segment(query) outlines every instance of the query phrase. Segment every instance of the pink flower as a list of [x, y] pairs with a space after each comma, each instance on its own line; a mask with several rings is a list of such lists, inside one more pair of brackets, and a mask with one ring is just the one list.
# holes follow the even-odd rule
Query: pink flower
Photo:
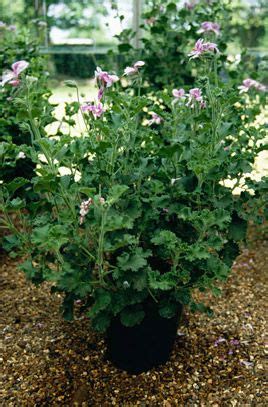
[[126, 67], [124, 71], [124, 75], [132, 75], [138, 73], [139, 68], [140, 68], [145, 65], [145, 62], [143, 61], [138, 61], [131, 67]]
[[105, 109], [102, 103], [100, 102], [99, 101], [96, 105], [92, 104], [87, 104], [82, 106], [81, 108], [83, 112], [85, 112], [90, 111], [93, 115], [95, 119], [102, 116], [101, 115], [105, 112]]
[[92, 198], [88, 198], [90, 199], [81, 202], [80, 207], [80, 226], [84, 221], [85, 217], [89, 211], [89, 209], [92, 204], [93, 203]]
[[119, 78], [117, 75], [113, 75], [109, 74], [105, 71], [101, 71], [103, 70], [99, 67], [97, 67], [95, 73], [95, 77], [101, 84], [101, 86], [106, 87], [110, 87], [116, 82], [120, 79]]
[[194, 59], [200, 57], [203, 53], [208, 52], [212, 52], [214, 51], [218, 53], [219, 51], [217, 47], [217, 44], [209, 42], [205, 42], [205, 44], [203, 39], [199, 39], [195, 44], [193, 50], [187, 55], [190, 56], [190, 59]]
[[199, 102], [202, 101], [202, 92], [200, 88], [194, 88], [189, 91], [189, 93], [190, 97], [194, 99]]
[[124, 70], [124, 75], [132, 75], [138, 72], [138, 69], [137, 69], [133, 67], [126, 67]]
[[198, 102], [201, 108], [205, 108], [206, 107], [206, 103], [203, 99], [202, 92], [200, 88], [192, 88], [194, 89], [190, 89], [188, 96], [188, 101], [186, 105], [187, 106], [191, 106], [189, 107], [194, 108], [195, 104], [195, 102]]
[[207, 21], [206, 21], [201, 24], [201, 28], [196, 32], [199, 33], [203, 33], [211, 31], [218, 35], [220, 34], [220, 28], [219, 24], [213, 22]]
[[212, 51], [210, 52], [216, 51], [214, 52], [219, 53], [219, 51], [217, 47], [217, 44], [209, 42], [205, 43], [204, 44], [204, 51]]
[[5, 29], [6, 27], [6, 23], [5, 23], [2, 21], [0, 21], [0, 29]]
[[148, 121], [148, 125], [151, 126], [152, 124], [156, 124], [159, 125], [163, 120], [159, 115], [154, 112], [153, 112], [149, 114], [153, 115], [152, 116], [152, 119]]
[[246, 92], [251, 88], [255, 88], [257, 90], [266, 92], [265, 91], [267, 90], [266, 86], [255, 80], [248, 78], [244, 80], [243, 79], [242, 85], [237, 88], [240, 89], [240, 94]]
[[185, 92], [184, 89], [180, 88], [182, 89], [173, 89], [172, 92], [173, 96], [177, 99], [180, 99], [184, 97], [185, 96]]
[[12, 69], [15, 75], [18, 77], [19, 74], [29, 66], [29, 63], [23, 60], [19, 61], [18, 61], [13, 64], [12, 65]]
[[23, 60], [13, 63], [11, 67], [12, 69], [13, 70], [8, 70], [3, 72], [1, 84], [3, 86], [7, 83], [11, 84], [13, 86], [17, 86], [20, 82], [19, 77], [20, 73], [26, 69], [29, 65], [29, 63]]

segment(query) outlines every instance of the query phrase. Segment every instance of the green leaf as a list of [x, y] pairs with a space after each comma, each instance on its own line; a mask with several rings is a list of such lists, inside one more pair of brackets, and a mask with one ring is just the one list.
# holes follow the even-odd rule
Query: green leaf
[[239, 254], [240, 250], [239, 251], [239, 246], [237, 242], [232, 240], [229, 240], [224, 246], [220, 253], [220, 257], [222, 260], [227, 266], [231, 267], [235, 259]]
[[133, 224], [133, 220], [129, 217], [125, 215], [120, 215], [119, 213], [113, 212], [110, 211], [105, 224], [104, 228], [106, 232], [109, 231], [115, 231], [121, 229], [128, 229], [132, 228]]
[[174, 317], [176, 313], [178, 310], [178, 306], [176, 303], [172, 302], [170, 302], [166, 301], [163, 305], [160, 305], [159, 312], [160, 316], [164, 318], [170, 318]]
[[190, 245], [188, 249], [188, 253], [186, 257], [188, 260], [193, 261], [197, 259], [199, 260], [206, 259], [210, 257], [210, 254], [208, 250], [208, 247], [202, 244], [198, 243], [192, 245]]
[[89, 197], [95, 194], [96, 192], [95, 188], [85, 187], [79, 187], [78, 190], [79, 192], [84, 194]]
[[222, 292], [220, 288], [219, 290], [219, 288], [214, 286], [214, 287], [211, 288], [211, 290], [212, 292], [215, 297], [219, 297], [220, 296]]
[[111, 302], [111, 293], [106, 290], [102, 288], [97, 288], [99, 289], [96, 289], [94, 297], [95, 301], [88, 313], [88, 316], [92, 318], [92, 317], [97, 315], [100, 311], [102, 311], [108, 307], [108, 306]]
[[16, 210], [24, 208], [26, 206], [26, 202], [23, 200], [19, 198], [14, 198], [16, 199], [11, 200], [9, 204], [11, 210]]
[[117, 236], [115, 232], [111, 238], [109, 239], [111, 240], [106, 239], [104, 243], [104, 250], [105, 252], [110, 251], [114, 251], [125, 246], [134, 245], [138, 242], [136, 237], [129, 234], [122, 234], [120, 231]]
[[61, 310], [63, 315], [63, 318], [68, 321], [72, 321], [74, 317], [74, 296], [70, 293], [66, 293], [61, 306]]
[[121, 323], [127, 327], [132, 327], [138, 324], [144, 319], [145, 313], [142, 309], [133, 309], [129, 307], [127, 308], [126, 308], [120, 313], [120, 317]]
[[21, 177], [17, 177], [19, 178], [16, 178], [7, 184], [6, 186], [8, 190], [11, 195], [14, 194], [15, 191], [30, 182], [28, 181], [30, 180], [25, 179]]
[[23, 271], [28, 279], [33, 279], [37, 271], [37, 269], [32, 265], [32, 261], [29, 259], [20, 264], [18, 268]]
[[77, 88], [77, 83], [73, 80], [65, 80], [64, 83], [67, 87], [73, 88]]
[[237, 241], [243, 240], [245, 238], [247, 231], [247, 221], [243, 219], [238, 217], [239, 216], [234, 216], [232, 220], [232, 222], [229, 228], [229, 237], [234, 240]]
[[4, 250], [8, 251], [8, 252], [15, 248], [19, 247], [21, 244], [21, 242], [17, 235], [9, 235], [8, 236], [4, 236], [2, 244]]
[[92, 328], [99, 332], [105, 332], [106, 330], [109, 326], [111, 321], [111, 317], [109, 313], [107, 312], [99, 312], [97, 316], [92, 319]]
[[31, 239], [33, 243], [38, 245], [41, 244], [48, 239], [50, 225], [48, 224], [41, 227], [35, 228], [32, 233], [32, 239]]
[[158, 290], [166, 291], [171, 289], [175, 287], [177, 282], [174, 276], [171, 272], [166, 273], [161, 275], [159, 271], [149, 271], [148, 275], [149, 279], [149, 285], [151, 289]]
[[132, 46], [128, 43], [123, 43], [125, 44], [120, 44], [118, 45], [118, 49], [119, 53], [123, 53], [128, 52], [132, 49]]
[[132, 285], [135, 290], [140, 291], [144, 290], [147, 286], [148, 280], [147, 271], [145, 270], [140, 270], [140, 271], [135, 277], [133, 280], [133, 284]]
[[121, 185], [117, 184], [117, 185], [112, 186], [109, 191], [109, 194], [108, 203], [111, 205], [119, 200], [119, 199], [129, 188], [129, 187], [125, 185]]
[[207, 269], [211, 274], [213, 279], [215, 278], [221, 280], [225, 280], [228, 276], [230, 272], [230, 267], [227, 266], [218, 256], [212, 255], [211, 255], [209, 259], [207, 261]]
[[177, 7], [175, 3], [171, 2], [173, 3], [170, 3], [168, 4], [166, 10], [167, 8], [167, 11], [172, 13], [177, 11]]
[[215, 223], [219, 228], [221, 230], [225, 228], [226, 228], [226, 226], [231, 220], [230, 213], [223, 209], [218, 209], [213, 212], [213, 213], [215, 217]]
[[69, 239], [69, 235], [67, 231], [62, 225], [52, 225], [49, 224], [39, 227], [33, 229], [33, 231], [31, 239], [32, 243], [46, 250], [51, 251], [59, 250], [64, 244], [68, 243]]
[[194, 312], [198, 311], [204, 313], [208, 314], [209, 316], [213, 315], [213, 311], [207, 306], [203, 303], [202, 302], [200, 303], [191, 302], [190, 307], [191, 311]]
[[139, 247], [134, 250], [133, 249], [133, 253], [124, 253], [120, 256], [117, 259], [117, 264], [118, 268], [124, 271], [130, 270], [135, 272], [144, 267], [147, 266], [147, 262], [146, 258], [150, 256], [151, 252], [149, 251], [143, 251], [143, 249]]
[[191, 209], [189, 207], [185, 207], [181, 209], [180, 209], [178, 213], [178, 218], [185, 220], [191, 219], [192, 213], [191, 214]]
[[168, 247], [171, 249], [175, 249], [178, 244], [179, 240], [175, 234], [175, 233], [172, 232], [168, 230], [163, 230], [153, 238], [150, 241], [156, 245], [163, 245]]

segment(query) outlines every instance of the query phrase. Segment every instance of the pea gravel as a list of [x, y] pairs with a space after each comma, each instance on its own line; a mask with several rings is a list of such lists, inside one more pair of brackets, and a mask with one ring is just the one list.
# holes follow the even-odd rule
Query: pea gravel
[[1, 290], [0, 306], [1, 312], [0, 329], [2, 354], [1, 359], [2, 370], [0, 406], [167, 406], [211, 406], [215, 407], [230, 406], [268, 406], [264, 385], [265, 375], [265, 276], [268, 270], [268, 241], [261, 229], [250, 236], [252, 241], [235, 263], [231, 277], [223, 287], [223, 296], [216, 298], [208, 294], [197, 294], [198, 298], [212, 305], [215, 317], [211, 318], [206, 315], [185, 313], [182, 323], [179, 327], [176, 343], [170, 360], [165, 366], [137, 376], [132, 376], [118, 370], [105, 360], [105, 348], [102, 336], [92, 332], [87, 319], [79, 316], [79, 306], [77, 306], [77, 318], [72, 324], [62, 320], [59, 314], [60, 295], [50, 294], [50, 285], [46, 284], [39, 288], [26, 281], [23, 274], [15, 270], [17, 261], [8, 259], [2, 255], [0, 280]]

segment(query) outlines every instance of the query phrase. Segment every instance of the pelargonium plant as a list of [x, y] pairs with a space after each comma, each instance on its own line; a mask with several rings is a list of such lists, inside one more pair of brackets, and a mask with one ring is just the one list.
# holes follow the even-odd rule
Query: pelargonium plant
[[[239, 47], [238, 31], [242, 29], [245, 23], [247, 14], [247, 6], [243, 5], [237, 6], [235, 2], [211, 0], [193, 0], [177, 2], [170, 0], [145, 0], [140, 28], [137, 34], [139, 39], [139, 47], [133, 40], [136, 34], [132, 29], [125, 29], [116, 37], [118, 41], [118, 47], [117, 51], [120, 55], [118, 61], [121, 68], [126, 64], [130, 64], [134, 59], [142, 59], [146, 63], [143, 70], [144, 86], [141, 93], [149, 93], [153, 87], [159, 89], [166, 88], [170, 90], [176, 86], [193, 85], [196, 79], [203, 74], [204, 64], [200, 65], [195, 51], [192, 65], [188, 63], [189, 41], [197, 48], [198, 52], [205, 52], [205, 44], [216, 44], [220, 50], [216, 64], [221, 77], [229, 81], [231, 80], [238, 85], [243, 81], [245, 72], [250, 72], [249, 76], [253, 75], [256, 80], [260, 69], [261, 56], [252, 55], [243, 47]], [[236, 26], [236, 21], [241, 12], [244, 17], [244, 22], [240, 21], [240, 27]], [[231, 62], [228, 53], [239, 53], [236, 60]], [[124, 18], [118, 13], [120, 19]]]
[[[63, 293], [63, 310], [65, 318], [72, 319], [75, 301], [79, 300], [96, 330], [105, 331], [113, 318], [119, 318], [123, 325], [130, 327], [140, 323], [147, 312], [146, 304], [153, 303], [162, 317], [171, 318], [181, 304], [187, 305], [193, 310], [207, 310], [207, 306], [194, 302], [193, 290], [211, 290], [216, 296], [220, 291], [217, 284], [228, 277], [233, 262], [239, 252], [239, 242], [245, 239], [248, 219], [260, 223], [267, 215], [267, 179], [255, 181], [251, 174], [255, 158], [264, 147], [263, 142], [264, 132], [261, 126], [257, 129], [253, 123], [241, 121], [239, 117], [247, 114], [244, 102], [245, 95], [238, 88], [222, 82], [210, 61], [218, 57], [219, 47], [215, 46], [198, 55], [200, 65], [204, 64], [207, 73], [191, 86], [178, 86], [172, 91], [158, 92], [154, 97], [140, 94], [144, 66], [141, 60], [126, 68], [119, 76], [97, 68], [96, 72], [97, 94], [96, 99], [80, 106], [87, 130], [80, 138], [62, 134], [52, 138], [44, 132], [42, 116], [38, 120], [31, 117], [33, 97], [39, 82], [28, 84], [26, 78], [21, 78], [16, 104], [18, 110], [28, 107], [24, 122], [28, 127], [33, 141], [25, 152], [36, 165], [36, 174], [31, 180], [32, 191], [38, 196], [33, 203], [14, 197], [15, 191], [27, 181], [21, 177], [2, 185], [1, 200], [2, 224], [11, 232], [4, 241], [11, 251], [24, 256], [20, 267], [33, 282], [39, 284], [46, 280], [52, 282], [52, 290]], [[21, 220], [20, 225], [13, 225], [11, 215], [15, 211]], [[249, 92], [264, 92], [257, 86], [249, 86]], [[67, 168], [66, 176], [59, 173], [59, 167]], [[69, 86], [76, 87], [75, 83], [69, 82]]]
[[[31, 114], [33, 119], [38, 120], [42, 115], [43, 127], [54, 120], [51, 114], [53, 108], [47, 100], [51, 94], [47, 84], [48, 78], [46, 72], [46, 66], [45, 59], [39, 55], [38, 41], [32, 38], [31, 34], [28, 30], [12, 29], [13, 26], [9, 26], [5, 25], [6, 28], [0, 32], [0, 103], [1, 107], [0, 130], [1, 153], [0, 156], [0, 181], [8, 182], [17, 176], [21, 176], [30, 179], [34, 174], [34, 166], [30, 158], [26, 153], [27, 145], [31, 144], [31, 137], [28, 125], [25, 125], [25, 120], [26, 109], [17, 109], [15, 102], [17, 96], [20, 91], [21, 79], [26, 87], [24, 78], [27, 78], [27, 84], [38, 79], [38, 86], [33, 94], [31, 94], [31, 103], [32, 107]], [[27, 199], [33, 199], [32, 194], [28, 194], [26, 188], [17, 190], [17, 195], [27, 195]]]
[[189, 85], [194, 83], [194, 79], [197, 73], [195, 68], [187, 63], [187, 52], [189, 45], [189, 41], [196, 42], [202, 34], [206, 41], [215, 42], [216, 38], [222, 52], [219, 58], [218, 63], [224, 64], [225, 58], [224, 51], [230, 35], [230, 31], [228, 25], [230, 21], [231, 11], [231, 6], [224, 2], [201, 0], [193, 2], [182, 2], [180, 3], [169, 0], [147, 0], [144, 4], [144, 11], [142, 16], [139, 35], [140, 41], [140, 46], [136, 49], [132, 40], [135, 34], [131, 29], [126, 29], [116, 36], [119, 42], [118, 51], [122, 56], [119, 61], [129, 63], [133, 58], [141, 59], [146, 62], [144, 69], [144, 82], [159, 88], [174, 86], [185, 84]]

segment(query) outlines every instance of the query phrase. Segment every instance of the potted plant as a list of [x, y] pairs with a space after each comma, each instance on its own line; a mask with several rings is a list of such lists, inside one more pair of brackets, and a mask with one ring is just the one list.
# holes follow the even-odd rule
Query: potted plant
[[[22, 78], [16, 102], [17, 108], [27, 106], [28, 117], [24, 121], [30, 126], [33, 142], [26, 152], [37, 167], [36, 176], [31, 179], [32, 190], [40, 198], [27, 204], [23, 199], [13, 197], [16, 189], [24, 183], [23, 177], [3, 184], [1, 202], [2, 224], [12, 232], [7, 238], [11, 251], [24, 255], [24, 260], [20, 267], [35, 284], [52, 281], [52, 291], [63, 292], [62, 310], [65, 318], [72, 319], [75, 301], [80, 300], [93, 328], [107, 334], [108, 355], [115, 365], [132, 373], [139, 373], [166, 361], [172, 348], [182, 307], [188, 305], [191, 310], [210, 311], [205, 305], [196, 303], [192, 295], [195, 289], [203, 291], [209, 289], [216, 295], [220, 293], [218, 282], [227, 279], [233, 262], [239, 251], [239, 242], [245, 238], [248, 218], [260, 223], [267, 214], [264, 203], [268, 180], [255, 181], [250, 177], [255, 157], [262, 148], [263, 129], [249, 125], [253, 117], [248, 117], [249, 126], [245, 126], [241, 116], [247, 116], [245, 93], [263, 92], [265, 88], [256, 80], [244, 81], [240, 89], [221, 82], [217, 74], [217, 45], [199, 40], [188, 58], [199, 58], [205, 65], [204, 74], [194, 87], [159, 92], [154, 96], [140, 96], [143, 60], [126, 68], [122, 77], [123, 89], [117, 76], [97, 68], [96, 75], [98, 94], [95, 101], [80, 106], [79, 102], [72, 108], [81, 110], [87, 130], [81, 137], [73, 137], [69, 134], [50, 137], [43, 134], [42, 121], [32, 120], [31, 103], [39, 84]], [[22, 218], [20, 227], [13, 225], [10, 216], [14, 210]], [[76, 84], [69, 80], [67, 85], [76, 88]]]

